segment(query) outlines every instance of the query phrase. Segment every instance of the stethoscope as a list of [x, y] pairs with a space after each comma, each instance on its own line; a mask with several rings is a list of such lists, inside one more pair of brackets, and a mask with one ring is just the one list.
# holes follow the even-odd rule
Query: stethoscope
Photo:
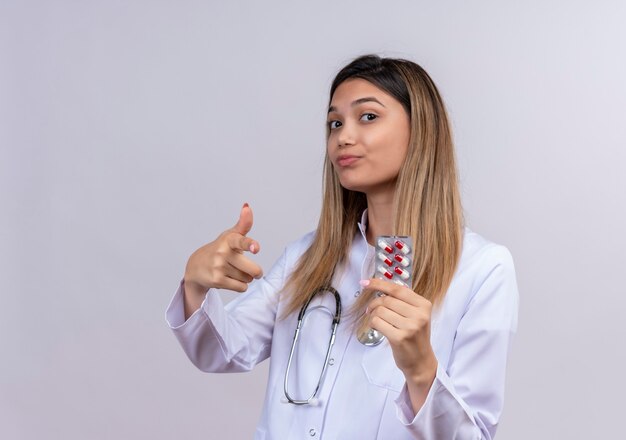
[[[324, 376], [328, 366], [331, 350], [335, 340], [337, 327], [340, 321], [341, 311], [341, 300], [338, 291], [331, 286], [319, 288], [310, 295], [307, 301], [303, 306], [300, 311], [287, 365], [284, 383], [284, 393], [288, 402], [298, 405], [314, 404], [318, 401], [316, 397], [321, 385]], [[288, 380], [293, 356], [302, 326], [304, 316], [311, 301], [318, 293], [327, 291], [330, 292], [335, 296], [336, 306], [335, 314], [332, 323], [332, 329], [329, 343], [321, 373], [316, 387], [313, 393], [306, 399], [302, 400], [292, 398], [288, 391]]]

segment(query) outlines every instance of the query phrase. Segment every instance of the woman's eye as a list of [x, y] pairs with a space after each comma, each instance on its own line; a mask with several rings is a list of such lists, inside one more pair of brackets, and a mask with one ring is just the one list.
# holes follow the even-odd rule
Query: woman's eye
[[[362, 121], [364, 117], [366, 117], [365, 121], [371, 121], [379, 117], [375, 114], [371, 113], [366, 113], [362, 115], [361, 119]], [[333, 120], [328, 122], [328, 125], [331, 130], [337, 128], [341, 125], [341, 122], [337, 120]], [[335, 124], [340, 124], [338, 125]]]

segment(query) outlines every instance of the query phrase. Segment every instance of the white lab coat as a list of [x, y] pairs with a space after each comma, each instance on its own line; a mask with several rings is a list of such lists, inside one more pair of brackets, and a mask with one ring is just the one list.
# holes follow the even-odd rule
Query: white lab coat
[[[287, 362], [297, 322], [296, 313], [281, 321], [277, 319], [286, 302], [276, 294], [293, 268], [297, 259], [309, 246], [314, 236], [314, 231], [289, 244], [282, 255], [262, 279], [253, 281], [247, 291], [224, 306], [216, 290], [210, 288], [200, 308], [184, 322], [182, 281], [167, 309], [166, 320], [188, 357], [200, 370], [208, 372], [232, 372], [247, 371], [269, 357], [270, 369], [263, 410], [254, 436], [255, 440], [316, 439], [400, 440], [405, 439], [461, 440], [492, 439], [502, 412], [507, 358], [517, 326], [518, 294], [513, 258], [507, 248], [489, 241], [465, 227], [463, 249], [457, 270], [441, 307], [433, 310], [431, 325], [431, 343], [438, 362], [436, 377], [423, 406], [417, 414], [413, 412], [402, 372], [396, 367], [390, 346], [386, 340], [376, 347], [366, 347], [359, 343], [346, 318], [339, 324], [331, 361], [320, 389], [318, 406], [285, 404], [283, 385]], [[296, 399], [309, 397], [318, 382], [330, 334], [330, 313], [334, 313], [334, 298], [327, 294], [311, 301], [290, 374], [289, 393]], [[349, 262], [336, 273], [332, 284], [340, 292], [344, 314], [360, 292], [359, 280], [372, 278], [375, 249], [367, 243], [365, 236], [367, 213], [365, 209], [351, 248]]]

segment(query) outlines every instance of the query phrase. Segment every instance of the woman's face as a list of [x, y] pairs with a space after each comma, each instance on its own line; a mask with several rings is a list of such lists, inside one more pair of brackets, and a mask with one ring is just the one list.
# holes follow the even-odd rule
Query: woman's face
[[347, 189], [367, 193], [382, 191], [393, 191], [398, 173], [407, 155], [410, 131], [409, 117], [400, 102], [368, 81], [358, 78], [353, 78], [345, 81], [339, 85], [333, 94], [327, 120], [330, 132], [327, 144], [327, 151], [342, 186]]

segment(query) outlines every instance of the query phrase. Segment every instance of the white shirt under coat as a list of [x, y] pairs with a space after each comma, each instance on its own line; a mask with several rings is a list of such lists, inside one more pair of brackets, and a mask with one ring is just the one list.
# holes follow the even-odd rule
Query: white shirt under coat
[[[286, 367], [297, 321], [297, 312], [284, 320], [276, 320], [286, 303], [276, 295], [300, 256], [314, 239], [314, 230], [290, 244], [262, 279], [254, 280], [246, 291], [224, 306], [216, 289], [209, 290], [200, 308], [185, 321], [182, 281], [166, 311], [166, 320], [188, 357], [200, 370], [208, 372], [238, 372], [250, 370], [261, 361], [270, 358], [269, 378], [262, 413], [254, 436], [255, 440], [313, 439], [336, 440], [343, 439], [378, 440], [427, 439], [439, 440], [492, 439], [503, 409], [506, 364], [513, 336], [517, 330], [518, 294], [513, 258], [507, 248], [489, 241], [465, 227], [461, 259], [441, 307], [433, 310], [431, 326], [431, 343], [438, 362], [436, 378], [420, 411], [414, 415], [402, 372], [396, 367], [388, 340], [375, 347], [367, 347], [359, 343], [346, 318], [340, 322], [331, 355], [331, 361], [320, 389], [318, 404], [301, 406], [285, 403], [283, 388]], [[311, 301], [290, 374], [290, 394], [295, 398], [308, 398], [317, 384], [330, 336], [331, 315], [334, 311], [334, 298], [329, 294]], [[366, 242], [367, 208], [363, 213], [350, 253], [348, 265], [337, 271], [332, 285], [340, 292], [344, 315], [361, 291], [359, 281], [373, 276], [374, 248]]]

